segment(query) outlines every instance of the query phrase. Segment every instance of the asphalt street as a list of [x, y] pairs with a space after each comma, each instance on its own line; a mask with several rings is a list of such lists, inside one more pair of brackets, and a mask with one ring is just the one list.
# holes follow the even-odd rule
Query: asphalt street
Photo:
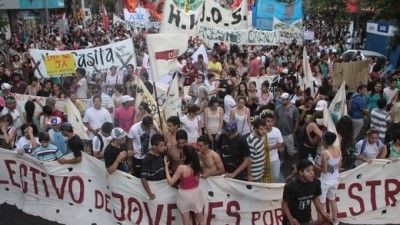
[[61, 224], [49, 221], [37, 216], [33, 216], [25, 213], [20, 210], [16, 207], [11, 205], [6, 204], [2, 204], [1, 206], [0, 204], [0, 225], [63, 225]]

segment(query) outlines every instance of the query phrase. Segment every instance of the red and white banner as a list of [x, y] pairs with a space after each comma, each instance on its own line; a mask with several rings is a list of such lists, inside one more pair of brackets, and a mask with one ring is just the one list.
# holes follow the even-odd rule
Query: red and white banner
[[159, 81], [160, 77], [164, 76], [171, 72], [175, 72], [181, 68], [181, 65], [177, 59], [181, 55], [185, 53], [188, 47], [189, 35], [182, 33], [160, 33], [158, 34], [147, 34], [146, 38], [152, 71], [153, 78], [155, 81]]
[[[177, 190], [169, 186], [166, 181], [149, 182], [150, 188], [156, 196], [155, 200], [149, 200], [140, 180], [128, 174], [118, 171], [111, 175], [108, 175], [103, 162], [83, 153], [82, 163], [74, 165], [60, 165], [57, 161], [43, 163], [27, 155], [19, 155], [9, 150], [0, 150], [0, 204], [5, 203], [15, 205], [26, 213], [42, 217], [46, 219], [69, 225], [82, 224], [182, 224], [180, 214], [175, 202]], [[398, 173], [399, 163], [386, 160], [375, 160], [370, 164], [365, 164], [353, 170], [341, 174], [337, 197], [340, 221], [355, 224], [378, 224], [397, 223], [400, 207], [397, 203], [400, 199], [400, 174]], [[280, 207], [284, 184], [265, 184], [244, 182], [224, 178], [220, 176], [201, 179], [201, 186], [206, 202], [204, 211], [207, 224], [217, 225], [221, 224], [249, 224], [260, 225], [268, 224], [281, 225], [283, 212]]]
[[101, 12], [103, 24], [103, 28], [106, 30], [110, 29], [109, 28], [109, 21], [106, 9], [104, 5], [104, 3], [102, 0], [101, 5]]

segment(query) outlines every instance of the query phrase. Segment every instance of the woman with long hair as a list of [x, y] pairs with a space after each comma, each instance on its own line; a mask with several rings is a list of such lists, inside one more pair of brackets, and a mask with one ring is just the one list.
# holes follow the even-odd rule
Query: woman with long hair
[[236, 71], [237, 66], [235, 65], [232, 57], [228, 57], [227, 60], [227, 61], [224, 66], [223, 69], [224, 71], [228, 72], [231, 70], [229, 69], [234, 69]]
[[54, 83], [53, 86], [53, 90], [51, 94], [53, 96], [51, 97], [58, 98], [64, 99], [65, 95], [60, 83]]
[[146, 116], [150, 115], [151, 112], [147, 103], [143, 102], [141, 102], [137, 110], [135, 110], [134, 123], [135, 124], [142, 121]]
[[340, 145], [340, 147], [342, 154], [342, 169], [346, 170], [353, 169], [354, 165], [354, 147], [355, 143], [353, 131], [353, 123], [351, 117], [347, 115], [346, 115], [342, 117], [341, 117], [337, 123], [336, 128]]
[[37, 77], [33, 77], [31, 80], [31, 84], [30, 84], [27, 86], [25, 94], [27, 95], [36, 96], [38, 91], [41, 89], [40, 83], [38, 78]]
[[259, 108], [266, 105], [271, 101], [274, 99], [273, 93], [269, 90], [270, 85], [268, 81], [266, 79], [261, 85], [261, 89], [257, 91], [257, 100]]
[[204, 75], [200, 74], [196, 76], [196, 82], [193, 82], [190, 87], [189, 90], [188, 95], [192, 97], [190, 102], [191, 104], [195, 104], [196, 100], [197, 100], [199, 87], [203, 86], [204, 85], [204, 81], [205, 79]]
[[206, 224], [203, 213], [203, 208], [205, 204], [203, 193], [200, 188], [199, 183], [201, 168], [198, 155], [195, 151], [193, 147], [189, 146], [185, 146], [183, 149], [183, 165], [179, 165], [171, 178], [169, 166], [170, 161], [169, 161], [167, 156], [164, 157], [164, 163], [167, 181], [169, 185], [173, 185], [179, 181], [180, 185], [178, 191], [176, 202], [177, 206], [181, 213], [183, 225], [187, 225], [191, 224], [190, 215], [190, 211], [194, 212], [196, 220], [199, 225], [204, 225]]
[[210, 100], [209, 106], [205, 109], [204, 114], [205, 131], [212, 143], [212, 149], [216, 150], [216, 141], [218, 141], [223, 129], [223, 117], [224, 113], [223, 109], [219, 106], [219, 102], [217, 97], [212, 97]]
[[243, 96], [238, 96], [237, 101], [237, 105], [231, 110], [230, 115], [230, 121], [235, 121], [238, 127], [238, 133], [242, 135], [243, 136], [251, 132], [251, 131], [250, 110], [245, 106], [246, 102], [246, 98]]
[[197, 99], [195, 103], [199, 108], [200, 110], [199, 109], [200, 123], [203, 130], [204, 128], [204, 111], [208, 105], [209, 103], [209, 99], [208, 88], [205, 86], [201, 86], [198, 90], [198, 94]]
[[256, 83], [255, 81], [251, 81], [249, 84], [248, 97], [247, 105], [246, 105], [250, 110], [251, 116], [252, 116], [256, 113], [258, 106], [257, 89]]
[[17, 132], [16, 128], [13, 125], [13, 120], [12, 116], [8, 113], [0, 117], [0, 126], [1, 130], [0, 139], [0, 147], [3, 148], [7, 149], [12, 150], [15, 148], [15, 143]]
[[180, 120], [182, 124], [182, 129], [186, 131], [188, 135], [188, 144], [193, 144], [197, 142], [197, 138], [202, 134], [200, 120], [199, 111], [200, 113], [200, 108], [196, 105], [189, 105], [188, 108], [188, 114], [180, 118]]
[[248, 89], [246, 83], [242, 82], [240, 83], [239, 84], [238, 89], [235, 96], [233, 97], [237, 98], [239, 96], [245, 96], [247, 101], [248, 99], [248, 93], [249, 95]]
[[115, 84], [114, 92], [112, 96], [111, 97], [113, 101], [115, 108], [117, 108], [121, 106], [122, 105], [121, 100], [122, 97], [124, 92], [124, 88], [123, 85], [117, 84], [116, 86]]
[[380, 82], [376, 82], [373, 89], [365, 95], [364, 99], [365, 101], [365, 103], [369, 111], [371, 112], [373, 109], [378, 108], [377, 103], [379, 99], [384, 98], [387, 100], [388, 100], [386, 96], [383, 92], [383, 84]]

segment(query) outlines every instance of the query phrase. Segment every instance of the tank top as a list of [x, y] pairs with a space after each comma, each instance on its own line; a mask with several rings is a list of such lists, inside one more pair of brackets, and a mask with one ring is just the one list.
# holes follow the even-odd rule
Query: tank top
[[337, 180], [339, 177], [339, 165], [341, 158], [341, 151], [337, 158], [333, 158], [329, 151], [327, 151], [328, 154], [330, 158], [329, 159], [327, 162], [327, 172], [325, 173], [321, 173], [320, 180], [323, 181], [328, 181]]
[[400, 158], [400, 152], [397, 152], [393, 144], [393, 142], [390, 142], [389, 147], [389, 152], [390, 150], [389, 157], [390, 158]]
[[210, 134], [216, 134], [219, 130], [219, 123], [220, 117], [219, 110], [221, 109], [217, 108], [217, 110], [214, 114], [209, 107], [208, 109], [207, 107], [208, 125], [207, 123]]
[[[180, 179], [180, 188], [184, 190], [187, 190], [192, 189], [198, 187], [199, 183], [199, 182], [198, 178], [194, 176], [193, 170], [191, 170], [191, 172], [189, 176], [187, 177], [183, 177], [183, 175]], [[184, 175], [186, 175], [186, 165], [184, 168]]]
[[249, 115], [248, 116], [246, 112], [245, 115], [239, 115], [237, 111], [238, 110], [235, 110], [234, 119], [237, 124], [238, 129], [238, 133], [242, 135], [243, 137], [246, 134], [250, 133], [250, 128], [247, 122], [247, 118]]

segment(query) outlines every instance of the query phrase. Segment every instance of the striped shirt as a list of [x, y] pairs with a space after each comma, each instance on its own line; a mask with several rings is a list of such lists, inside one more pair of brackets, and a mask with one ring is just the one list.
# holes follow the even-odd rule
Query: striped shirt
[[145, 178], [149, 181], [158, 181], [166, 179], [165, 175], [164, 164], [164, 156], [165, 155], [161, 154], [158, 156], [154, 155], [149, 152], [150, 153], [147, 153], [143, 159], [142, 164], [141, 178]]
[[50, 144], [49, 143], [47, 147], [38, 146], [34, 151], [34, 157], [41, 161], [53, 161], [63, 156], [63, 153], [54, 145]]
[[265, 158], [264, 145], [264, 137], [257, 137], [252, 134], [254, 133], [251, 133], [246, 139], [247, 142], [249, 147], [250, 152], [251, 168], [251, 172], [254, 179], [254, 181], [258, 181], [263, 177], [264, 173]]
[[382, 109], [376, 108], [371, 111], [371, 128], [374, 127], [379, 133], [379, 139], [384, 143], [387, 126], [390, 120], [390, 115]]

